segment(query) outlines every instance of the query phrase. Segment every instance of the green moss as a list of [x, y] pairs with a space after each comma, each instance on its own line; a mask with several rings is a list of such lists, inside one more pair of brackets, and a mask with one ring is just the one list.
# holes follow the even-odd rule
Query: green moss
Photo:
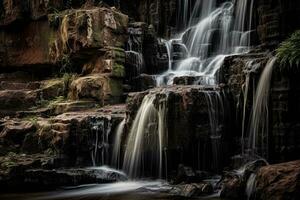
[[282, 67], [286, 68], [286, 67], [290, 68], [294, 66], [296, 66], [298, 67], [300, 63], [300, 30], [299, 30], [292, 34], [292, 36], [280, 44], [276, 51], [276, 56], [277, 56]]
[[109, 79], [109, 82], [111, 91], [111, 95], [117, 97], [122, 96], [123, 92], [122, 82], [121, 80]]
[[113, 74], [112, 72], [113, 76], [118, 77], [124, 77], [125, 75], [125, 71], [124, 66], [117, 63], [114, 63], [113, 70]]
[[69, 91], [70, 86], [73, 81], [74, 79], [75, 81], [76, 76], [75, 74], [65, 73], [63, 76], [63, 84], [64, 94], [66, 97]]

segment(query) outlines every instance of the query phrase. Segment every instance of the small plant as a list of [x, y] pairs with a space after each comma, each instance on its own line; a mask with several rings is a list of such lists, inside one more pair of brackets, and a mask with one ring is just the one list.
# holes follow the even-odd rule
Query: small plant
[[67, 96], [70, 86], [73, 81], [76, 77], [76, 75], [74, 74], [69, 73], [65, 73], [63, 76], [63, 87], [64, 95]]
[[69, 55], [68, 54], [64, 54], [61, 61], [61, 67], [60, 72], [61, 74], [65, 74], [71, 72], [72, 70], [72, 63]]
[[276, 51], [276, 54], [282, 67], [289, 67], [296, 66], [298, 67], [300, 63], [300, 30], [299, 30], [292, 34], [292, 36], [280, 44]]
[[32, 116], [34, 115], [25, 117], [25, 120], [30, 122], [35, 126], [37, 126], [38, 118], [37, 116]]

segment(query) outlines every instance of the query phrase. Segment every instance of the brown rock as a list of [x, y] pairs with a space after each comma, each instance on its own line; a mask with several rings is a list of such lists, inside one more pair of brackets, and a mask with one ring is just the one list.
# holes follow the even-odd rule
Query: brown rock
[[99, 104], [103, 105], [110, 101], [118, 101], [122, 95], [122, 86], [120, 81], [112, 79], [105, 75], [98, 75], [94, 74], [96, 75], [91, 75], [79, 78], [72, 82], [70, 90], [71, 90], [69, 95], [72, 99], [76, 100], [81, 99], [93, 99], [99, 102]]
[[256, 179], [256, 199], [263, 200], [263, 199], [274, 200], [294, 200], [299, 199], [300, 195], [300, 160], [291, 162], [273, 165], [263, 167], [258, 171]]
[[115, 10], [102, 7], [95, 7], [90, 9], [68, 10], [63, 12], [56, 16], [50, 16], [50, 19], [57, 20], [59, 24], [57, 30], [58, 37], [55, 40], [51, 41], [49, 54], [51, 59], [56, 60], [60, 60], [67, 54], [72, 54], [75, 59], [82, 60], [89, 58], [96, 53], [97, 53], [98, 49], [108, 46], [115, 47], [123, 47], [126, 40], [126, 29], [128, 22], [128, 17], [120, 13]]

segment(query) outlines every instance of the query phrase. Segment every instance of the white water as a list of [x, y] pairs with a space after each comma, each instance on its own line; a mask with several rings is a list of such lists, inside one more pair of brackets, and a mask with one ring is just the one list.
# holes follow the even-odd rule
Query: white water
[[76, 198], [81, 199], [90, 198], [94, 196], [95, 196], [96, 199], [97, 197], [101, 199], [104, 195], [114, 195], [126, 193], [133, 192], [140, 190], [149, 191], [147, 192], [152, 192], [160, 191], [165, 189], [167, 190], [171, 188], [167, 185], [167, 183], [159, 181], [137, 181], [135, 182], [131, 181], [127, 181], [125, 182], [121, 182], [105, 184], [95, 185], [85, 185], [87, 186], [81, 188], [77, 188], [76, 190], [68, 190], [61, 192], [49, 193], [46, 197], [36, 198], [32, 198], [37, 200], [40, 199], [57, 199]]
[[93, 145], [92, 143], [93, 148], [91, 152], [91, 157], [93, 166], [96, 166], [109, 164], [109, 137], [111, 130], [111, 123], [109, 122], [105, 123], [107, 119], [99, 119], [92, 123], [92, 132], [91, 139], [93, 143]]
[[208, 91], [204, 93], [206, 98], [208, 109], [209, 118], [211, 131], [210, 136], [212, 147], [212, 165], [211, 165], [213, 170], [218, 171], [220, 166], [221, 154], [221, 148], [222, 132], [221, 127], [224, 123], [224, 103], [220, 92], [218, 91]]
[[248, 179], [246, 186], [246, 191], [247, 199], [250, 200], [250, 199], [254, 192], [256, 184], [255, 179], [256, 181], [256, 174], [252, 173]]
[[158, 109], [155, 108], [154, 103], [156, 99], [156, 94], [149, 94], [145, 96], [141, 105], [134, 120], [127, 140], [125, 154], [124, 158], [123, 169], [127, 172], [129, 176], [134, 178], [142, 176], [146, 169], [150, 170], [154, 174], [159, 177], [163, 176], [162, 175], [163, 155], [163, 147], [165, 136], [165, 103], [160, 104]]
[[[223, 3], [220, 7], [216, 7], [216, 0], [210, 0], [196, 1], [195, 5], [191, 6], [191, 1], [187, 0], [185, 1], [180, 1], [181, 11], [181, 19], [179, 16], [178, 21], [186, 27], [185, 31], [174, 38], [166, 42], [166, 44], [169, 60], [169, 67], [167, 71], [157, 77], [157, 85], [172, 85], [174, 77], [187, 76], [206, 76], [208, 81], [198, 81], [194, 84], [214, 85], [217, 84], [216, 79], [216, 74], [221, 67], [226, 56], [236, 54], [244, 53], [248, 51], [250, 46], [251, 24], [252, 14], [246, 14], [248, 13], [252, 13], [253, 5], [253, 0], [241, 0], [237, 1], [233, 0], [228, 2]], [[173, 61], [173, 44], [174, 42], [184, 45], [188, 52], [187, 58], [176, 62]], [[190, 12], [192, 6], [195, 7], [190, 15], [189, 22], [187, 23], [188, 12]], [[247, 22], [248, 22], [248, 26], [246, 27]]]
[[112, 166], [116, 167], [117, 169], [121, 168], [121, 150], [121, 146], [122, 138], [124, 130], [126, 119], [124, 119], [117, 127], [116, 129], [114, 141], [113, 146], [112, 163], [111, 161]]
[[269, 99], [271, 83], [273, 67], [276, 62], [276, 58], [274, 57], [269, 60], [264, 69], [261, 76], [257, 87], [253, 105], [250, 121], [249, 132], [249, 138], [248, 149], [251, 150], [251, 154], [255, 155], [259, 155], [266, 158], [268, 154], [268, 150], [269, 116]]

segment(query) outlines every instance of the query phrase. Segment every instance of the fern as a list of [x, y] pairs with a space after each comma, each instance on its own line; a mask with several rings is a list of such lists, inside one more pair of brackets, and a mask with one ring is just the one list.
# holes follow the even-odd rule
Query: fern
[[292, 36], [280, 44], [276, 51], [276, 54], [279, 60], [281, 67], [286, 67], [290, 68], [294, 66], [300, 67], [299, 66], [300, 62], [300, 30], [299, 30], [292, 34]]

